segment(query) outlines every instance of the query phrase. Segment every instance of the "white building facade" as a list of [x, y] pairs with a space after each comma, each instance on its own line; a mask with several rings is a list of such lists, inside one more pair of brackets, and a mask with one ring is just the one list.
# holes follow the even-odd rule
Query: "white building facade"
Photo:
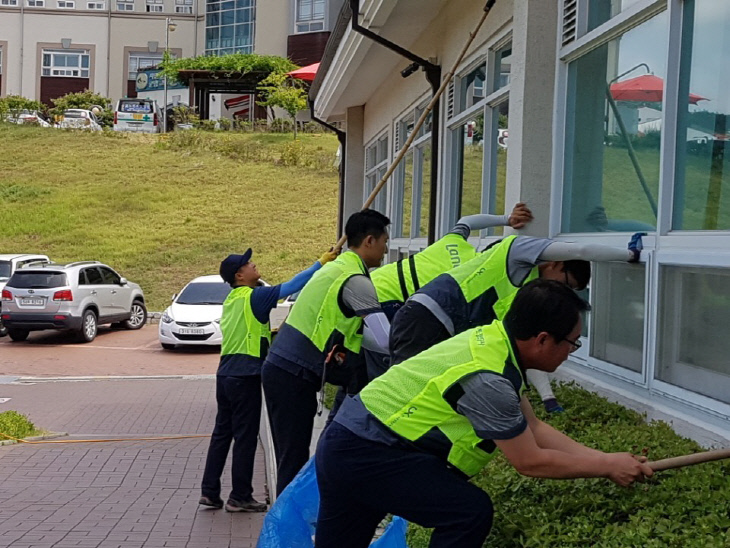
[[[730, 5], [722, 0], [567, 0], [547, 2], [497, 0], [440, 104], [438, 135], [433, 140], [431, 118], [419, 132], [412, 148], [374, 204], [392, 219], [390, 259], [404, 256], [425, 248], [430, 224], [436, 238], [445, 233], [460, 216], [481, 211], [500, 214], [517, 201], [527, 202], [536, 218], [522, 233], [536, 236], [625, 247], [632, 232], [645, 231], [643, 261], [640, 265], [596, 264], [589, 294], [593, 309], [584, 325], [583, 346], [561, 370], [563, 374], [652, 416], [672, 421], [678, 430], [710, 445], [730, 440], [730, 318], [730, 153], [728, 71], [722, 70], [730, 53]], [[344, 123], [347, 138], [342, 216], [357, 210], [397, 154], [433, 93], [421, 71], [402, 77], [411, 61], [353, 30], [347, 7], [340, 15], [312, 90], [317, 117]], [[424, 59], [449, 70], [484, 10], [484, 0], [359, 1], [358, 23]], [[483, 247], [501, 235], [500, 231], [473, 233], [473, 243]], [[438, 162], [436, 185], [430, 176], [432, 161]], [[429, 213], [431, 195], [436, 196], [435, 215]]]
[[[318, 61], [329, 35], [330, 21], [337, 13], [343, 0], [229, 0], [225, 1], [195, 0], [0, 0], [0, 96], [19, 95], [49, 104], [51, 99], [72, 91], [91, 90], [114, 99], [135, 95], [136, 71], [158, 64], [162, 59], [167, 34], [170, 53], [178, 58], [239, 52], [287, 56], [302, 65]], [[175, 31], [167, 32], [166, 18], [173, 18]]]

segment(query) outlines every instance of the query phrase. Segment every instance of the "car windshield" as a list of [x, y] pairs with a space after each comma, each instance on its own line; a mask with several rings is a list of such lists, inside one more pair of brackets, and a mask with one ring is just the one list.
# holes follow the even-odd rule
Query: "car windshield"
[[10, 277], [11, 271], [11, 266], [12, 266], [10, 261], [0, 261], [0, 280], [6, 280]]
[[152, 113], [153, 110], [152, 103], [148, 101], [121, 101], [119, 105], [119, 111], [127, 113]]
[[21, 289], [43, 289], [61, 287], [68, 285], [66, 274], [62, 272], [28, 271], [16, 271], [8, 282], [8, 286]]
[[188, 284], [178, 297], [176, 301], [177, 304], [202, 305], [222, 305], [232, 288], [226, 283], [221, 282], [219, 283], [192, 283]]

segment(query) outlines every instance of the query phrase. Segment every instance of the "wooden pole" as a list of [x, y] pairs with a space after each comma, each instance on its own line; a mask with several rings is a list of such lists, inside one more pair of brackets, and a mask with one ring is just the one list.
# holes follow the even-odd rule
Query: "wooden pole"
[[[429, 114], [438, 100], [445, 91], [467, 52], [477, 34], [482, 26], [495, 2], [495, 0], [489, 0], [480, 19], [473, 32], [470, 33], [468, 39], [457, 58], [451, 69], [444, 77], [441, 85], [423, 111], [406, 141], [391, 165], [368, 197], [363, 205], [362, 209], [367, 209], [373, 202], [377, 196], [408, 151], [412, 143], [416, 138], [420, 129], [425, 122]], [[342, 235], [335, 246], [335, 250], [339, 252], [346, 241], [346, 235]], [[358, 17], [358, 13], [353, 13], [351, 17]]]
[[708, 462], [730, 458], [730, 448], [707, 451], [699, 453], [664, 459], [646, 463], [654, 472], [672, 469]]

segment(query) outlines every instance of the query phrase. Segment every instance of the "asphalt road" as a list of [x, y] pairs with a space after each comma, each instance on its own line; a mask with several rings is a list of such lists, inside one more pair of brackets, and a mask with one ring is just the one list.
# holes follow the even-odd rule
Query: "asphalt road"
[[98, 335], [92, 343], [77, 343], [72, 333], [53, 331], [32, 332], [25, 342], [13, 342], [7, 337], [0, 338], [0, 376], [44, 377], [91, 376], [209, 375], [216, 373], [220, 348], [200, 346], [169, 351], [162, 349], [157, 339], [157, 325], [148, 325], [137, 331], [131, 331], [101, 326]]

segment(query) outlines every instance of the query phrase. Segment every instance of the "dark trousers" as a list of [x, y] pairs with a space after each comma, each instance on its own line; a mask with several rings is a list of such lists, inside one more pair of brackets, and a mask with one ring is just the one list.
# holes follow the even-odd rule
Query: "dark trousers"
[[390, 355], [370, 350], [363, 349], [363, 353], [366, 364], [367, 376], [368, 383], [369, 382], [386, 372], [390, 366]]
[[262, 370], [262, 380], [277, 464], [277, 482], [276, 491], [278, 497], [309, 459], [309, 449], [317, 406], [317, 393], [320, 387], [265, 361]]
[[423, 305], [409, 299], [396, 313], [391, 324], [390, 339], [391, 365], [398, 364], [436, 344], [450, 338], [450, 334], [444, 325]]
[[232, 463], [232, 490], [229, 497], [240, 502], [246, 502], [252, 498], [252, 478], [259, 431], [261, 406], [261, 377], [256, 375], [241, 377], [218, 376], [216, 387], [217, 413], [215, 425], [208, 452], [201, 488], [203, 495], [215, 499], [221, 497], [221, 484], [220, 479], [224, 469], [231, 443], [233, 440]]
[[364, 548], [369, 546], [377, 525], [389, 512], [428, 528], [434, 528], [430, 543], [431, 548], [481, 548], [492, 526], [493, 510], [491, 500], [485, 492], [467, 481], [465, 477], [448, 468], [442, 460], [429, 454], [388, 446], [360, 438], [335, 421], [322, 435], [315, 456], [320, 502], [316, 531], [315, 548]]

